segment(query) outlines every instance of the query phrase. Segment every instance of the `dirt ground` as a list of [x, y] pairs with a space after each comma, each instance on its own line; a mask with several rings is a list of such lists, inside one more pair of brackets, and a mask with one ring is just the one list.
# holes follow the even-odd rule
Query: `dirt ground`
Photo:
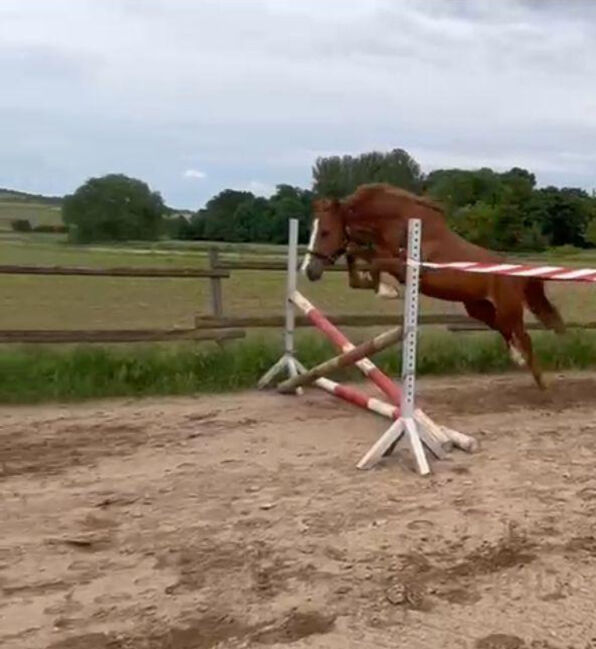
[[412, 472], [410, 455], [403, 449], [371, 471], [358, 471], [354, 465], [386, 427], [385, 421], [313, 390], [300, 397], [253, 393], [230, 396], [105, 402], [73, 406], [0, 408], [0, 646], [4, 649], [209, 649], [217, 647], [373, 647], [509, 649], [586, 649], [596, 647], [596, 374], [551, 375], [551, 392], [541, 396], [525, 374], [420, 381], [420, 404], [436, 421], [476, 436], [482, 446], [475, 456], [455, 450], [447, 461], [433, 463], [433, 475], [424, 479]]

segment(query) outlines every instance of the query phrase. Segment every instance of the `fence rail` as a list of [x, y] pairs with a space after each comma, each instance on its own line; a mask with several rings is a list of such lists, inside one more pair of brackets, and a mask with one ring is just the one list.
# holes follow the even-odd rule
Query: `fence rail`
[[228, 278], [230, 275], [229, 271], [222, 269], [170, 268], [136, 268], [127, 267], [105, 268], [49, 266], [0, 265], [0, 274], [27, 275], [92, 276], [131, 277], [145, 277], [149, 278], [160, 277], [183, 278], [210, 278], [217, 279]]
[[[0, 330], [0, 343], [118, 343], [183, 340], [224, 342], [245, 337], [247, 329], [280, 328], [284, 326], [283, 315], [231, 317], [224, 315], [224, 305], [222, 280], [230, 277], [232, 271], [286, 271], [286, 263], [281, 261], [224, 260], [219, 257], [219, 249], [210, 249], [208, 258], [209, 268], [149, 268], [129, 267], [104, 268], [49, 266], [0, 265], [0, 274], [26, 275], [166, 278], [208, 279], [210, 283], [210, 315], [199, 314], [195, 318], [194, 328], [122, 330]], [[458, 333], [488, 331], [487, 327], [464, 315], [450, 314], [421, 314], [419, 320], [421, 326], [446, 326], [448, 331]], [[344, 314], [330, 316], [330, 321], [339, 326], [352, 327], [395, 326], [400, 319], [400, 314]], [[596, 329], [596, 322], [576, 323], [568, 323], [568, 328]], [[311, 326], [307, 318], [298, 315], [295, 326], [302, 327]], [[346, 264], [339, 264], [329, 269], [339, 273], [346, 270]], [[539, 323], [528, 323], [528, 329], [545, 329]]]
[[178, 341], [182, 340], [197, 341], [212, 341], [221, 342], [245, 337], [246, 333], [243, 329], [233, 329], [219, 330], [195, 328], [191, 329], [166, 329], [122, 330], [0, 330], [0, 343], [116, 343]]
[[[224, 329], [232, 327], [257, 328], [279, 328], [285, 326], [284, 316], [264, 316], [230, 317], [196, 316], [195, 321], [197, 328], [207, 327], [214, 329]], [[392, 326], [401, 321], [402, 315], [396, 312], [395, 314], [340, 314], [327, 316], [330, 321], [337, 326], [352, 327]], [[459, 325], [474, 324], [473, 320], [465, 316], [446, 314], [424, 314], [419, 317], [419, 325]], [[296, 316], [296, 327], [312, 326], [308, 318], [301, 316]]]
[[[252, 270], [259, 271], [287, 271], [287, 263], [283, 261], [260, 261], [238, 260], [229, 260], [219, 261], [215, 265], [210, 267], [213, 269], [232, 270], [243, 270], [248, 271]], [[325, 269], [325, 272], [343, 272], [347, 271], [347, 263], [338, 263]], [[364, 265], [358, 268], [362, 270], [367, 270], [368, 266]]]
[[[469, 318], [467, 322], [449, 324], [447, 327], [448, 331], [456, 333], [476, 332], [485, 331], [492, 331], [489, 327]], [[596, 322], [592, 321], [588, 321], [584, 322], [573, 322], [565, 323], [566, 328], [571, 329], [596, 329]], [[524, 327], [528, 330], [546, 331], [548, 329], [540, 323], [526, 323]]]

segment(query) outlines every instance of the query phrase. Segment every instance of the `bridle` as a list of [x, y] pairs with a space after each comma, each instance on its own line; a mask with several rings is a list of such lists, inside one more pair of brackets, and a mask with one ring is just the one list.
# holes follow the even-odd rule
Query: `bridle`
[[341, 247], [329, 256], [311, 249], [307, 247], [307, 254], [322, 261], [326, 264], [330, 265], [334, 265], [339, 258], [346, 253], [349, 242], [349, 233], [344, 225], [343, 228], [343, 239]]
[[334, 265], [337, 260], [346, 252], [347, 248], [347, 240], [345, 240], [344, 245], [334, 253], [330, 255], [326, 255], [310, 249], [307, 249], [307, 253], [313, 257], [318, 259], [330, 265]]
[[[354, 217], [356, 212], [351, 208], [347, 208], [347, 215], [343, 214], [341, 218], [343, 231], [343, 239], [341, 247], [332, 254], [328, 255], [318, 252], [307, 247], [307, 254], [317, 259], [321, 260], [324, 264], [333, 265], [343, 255], [347, 252], [350, 243], [357, 242], [356, 233], [352, 232], [353, 227], [347, 219], [346, 217]], [[366, 242], [363, 246], [367, 247], [371, 246], [370, 242]]]

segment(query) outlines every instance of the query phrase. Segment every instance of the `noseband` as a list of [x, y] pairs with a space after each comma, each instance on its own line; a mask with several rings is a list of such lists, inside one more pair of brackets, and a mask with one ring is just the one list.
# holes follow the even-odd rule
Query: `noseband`
[[339, 249], [331, 255], [325, 255], [316, 251], [310, 250], [312, 249], [307, 249], [307, 254], [308, 254], [328, 264], [333, 265], [346, 251], [346, 245], [345, 245]]

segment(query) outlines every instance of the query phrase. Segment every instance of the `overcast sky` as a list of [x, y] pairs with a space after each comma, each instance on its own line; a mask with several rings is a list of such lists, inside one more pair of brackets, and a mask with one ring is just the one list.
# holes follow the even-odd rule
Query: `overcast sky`
[[525, 166], [536, 173], [539, 183], [596, 188], [596, 2], [555, 1], [303, 0], [0, 0], [0, 185], [53, 195], [69, 192], [90, 177], [117, 171], [144, 179], [173, 206], [195, 208], [224, 187], [247, 188], [266, 194], [279, 182], [309, 186], [313, 161], [318, 155], [406, 148], [427, 172], [436, 167]]

